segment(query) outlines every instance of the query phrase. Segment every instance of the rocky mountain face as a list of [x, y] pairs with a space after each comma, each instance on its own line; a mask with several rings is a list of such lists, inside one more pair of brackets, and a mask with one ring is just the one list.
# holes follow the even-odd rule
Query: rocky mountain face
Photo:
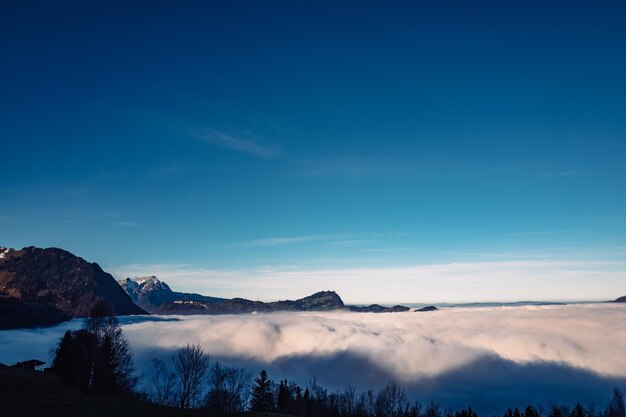
[[620, 297], [613, 301], [613, 302], [618, 303], [626, 303], [626, 296], [621, 296], [623, 297]]
[[158, 307], [155, 312], [159, 314], [237, 314], [258, 312], [262, 313], [282, 311], [325, 311], [341, 309], [345, 309], [345, 305], [339, 296], [334, 291], [322, 291], [301, 299], [270, 302], [253, 301], [240, 298], [236, 298], [218, 303], [214, 303], [190, 300], [178, 300], [171, 302], [165, 303]]
[[228, 300], [221, 298], [205, 296], [193, 293], [185, 293], [172, 291], [168, 284], [153, 276], [128, 278], [118, 281], [119, 284], [130, 297], [134, 303], [150, 313], [156, 312], [158, 307], [165, 303], [176, 301], [194, 301], [210, 303], [220, 303]]
[[0, 328], [12, 328], [26, 326], [42, 326], [60, 322], [70, 318], [87, 316], [95, 301], [100, 297], [110, 303], [115, 313], [119, 315], [146, 314], [146, 312], [135, 304], [110, 274], [103, 271], [98, 264], [89, 262], [64, 250], [56, 248], [46, 248], [27, 247], [20, 250], [0, 248]]

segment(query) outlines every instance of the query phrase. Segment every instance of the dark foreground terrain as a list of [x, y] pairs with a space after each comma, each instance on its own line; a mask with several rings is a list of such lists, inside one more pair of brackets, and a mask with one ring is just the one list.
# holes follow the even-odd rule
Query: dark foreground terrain
[[124, 417], [139, 417], [146, 416], [175, 417], [214, 416], [277, 417], [282, 415], [271, 413], [240, 413], [236, 414], [220, 413], [211, 413], [200, 410], [185, 410], [160, 406], [128, 398], [99, 397], [87, 396], [81, 393], [79, 389], [62, 383], [56, 375], [52, 373], [13, 368], [0, 365], [0, 416], [5, 417]]

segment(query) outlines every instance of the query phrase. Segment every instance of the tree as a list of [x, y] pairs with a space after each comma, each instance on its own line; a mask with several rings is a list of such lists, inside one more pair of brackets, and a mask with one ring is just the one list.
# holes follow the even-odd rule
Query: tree
[[93, 336], [95, 343], [92, 376], [90, 386], [90, 392], [95, 395], [115, 395], [130, 392], [136, 384], [138, 379], [134, 377], [134, 368], [130, 346], [122, 331], [117, 318], [109, 304], [102, 300], [98, 300], [92, 309], [90, 316], [85, 321], [83, 328]]
[[402, 415], [407, 409], [409, 404], [406, 397], [405, 391], [396, 384], [395, 382], [391, 381], [385, 387], [381, 389], [376, 397], [375, 404], [375, 413], [376, 417], [397, 417]]
[[75, 331], [67, 331], [62, 338], [56, 348], [52, 366], [52, 370], [61, 376], [64, 381], [79, 388], [84, 392], [88, 392], [90, 387], [95, 347], [95, 339], [92, 334], [82, 329]]
[[209, 373], [209, 389], [206, 400], [206, 405], [209, 410], [215, 411], [238, 412], [245, 410], [247, 399], [247, 393], [250, 383], [251, 374], [242, 368], [233, 368], [223, 366], [217, 361]]
[[67, 382], [72, 381], [74, 359], [73, 357], [74, 337], [72, 331], [67, 330], [61, 339], [55, 351], [55, 354], [51, 368]]
[[578, 402], [571, 411], [570, 417], [586, 417], [586, 414], [584, 409], [582, 405]]
[[130, 347], [110, 306], [104, 300], [98, 300], [92, 309], [91, 314], [83, 323], [83, 328], [77, 331], [65, 333], [56, 349], [52, 368], [67, 382], [77, 386], [82, 390], [93, 395], [120, 395], [131, 392], [138, 380], [134, 375], [134, 369]]
[[623, 394], [619, 389], [615, 388], [611, 402], [608, 406], [605, 413], [606, 417], [625, 417], [625, 405], [624, 401]]
[[277, 409], [280, 413], [286, 411], [288, 406], [291, 401], [291, 391], [289, 387], [287, 379], [280, 381], [278, 393], [277, 398]]
[[202, 382], [208, 368], [209, 363], [209, 359], [201, 346], [188, 344], [184, 347], [179, 349], [177, 353], [172, 359], [174, 364], [175, 372], [179, 387], [178, 394], [178, 403], [180, 408], [186, 408], [195, 407], [201, 390]]
[[525, 409], [523, 413], [523, 417], [540, 417], [539, 411], [535, 409], [532, 405], [528, 405]]
[[152, 358], [152, 375], [150, 380], [151, 390], [151, 397], [153, 402], [162, 405], [171, 405], [173, 402], [175, 379], [176, 378], [174, 373], [168, 371], [163, 360], [156, 358]]
[[250, 411], [274, 411], [274, 396], [271, 389], [271, 382], [268, 378], [266, 371], [262, 370], [259, 377], [255, 379], [255, 383], [252, 388], [251, 394]]

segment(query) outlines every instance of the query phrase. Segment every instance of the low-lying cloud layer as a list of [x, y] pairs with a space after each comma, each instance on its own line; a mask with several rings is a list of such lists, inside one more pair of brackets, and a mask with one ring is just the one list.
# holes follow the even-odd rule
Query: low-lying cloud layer
[[[591, 305], [479, 308], [452, 308], [430, 313], [369, 314], [340, 312], [330, 313], [284, 313], [229, 316], [203, 316], [183, 317], [177, 321], [125, 321], [124, 330], [132, 345], [139, 370], [147, 374], [150, 359], [154, 356], [169, 357], [175, 349], [188, 343], [200, 343], [213, 358], [255, 371], [266, 368], [273, 379], [292, 378], [303, 384], [312, 378], [331, 389], [341, 389], [350, 384], [362, 389], [379, 387], [392, 378], [406, 388], [411, 397], [425, 401], [436, 400], [453, 407], [472, 405], [485, 413], [502, 412], [501, 407], [554, 400], [605, 403], [613, 386], [626, 387], [626, 306], [606, 304]], [[6, 331], [0, 333], [0, 362], [8, 363], [33, 357], [45, 358], [68, 324], [47, 329]], [[73, 322], [68, 327], [77, 327], [79, 323]]]

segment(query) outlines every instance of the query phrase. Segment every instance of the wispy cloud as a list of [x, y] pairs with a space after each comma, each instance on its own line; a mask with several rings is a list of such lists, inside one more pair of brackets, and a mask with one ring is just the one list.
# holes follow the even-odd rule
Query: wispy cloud
[[145, 225], [141, 223], [130, 221], [116, 221], [111, 223], [112, 225], [120, 227], [131, 228], [135, 228], [144, 227]]
[[549, 172], [541, 174], [541, 177], [548, 178], [564, 177], [576, 175], [580, 172], [576, 170], [565, 170], [567, 171], [563, 171]]
[[238, 247], [265, 247], [280, 246], [304, 243], [307, 242], [325, 240], [336, 239], [343, 235], [307, 235], [303, 236], [274, 237], [240, 241], [239, 242], [225, 243], [210, 246], [216, 248], [223, 247], [221, 248]]
[[321, 159], [297, 162], [289, 175], [308, 177], [341, 177], [353, 179], [374, 179], [405, 174], [411, 171], [410, 167], [401, 163], [397, 160], [392, 159], [344, 157], [330, 157]]
[[584, 232], [587, 230], [547, 230], [543, 231], [534, 231], [518, 232], [514, 232], [506, 234], [508, 236], [529, 236], [552, 235], [570, 234], [575, 233]]
[[417, 249], [414, 247], [393, 247], [391, 248], [371, 248], [363, 249], [363, 252], [377, 253], [378, 252], [401, 252], [415, 250]]
[[266, 158], [275, 158], [281, 156], [280, 150], [267, 144], [260, 138], [247, 136], [245, 137], [224, 132], [224, 131], [208, 127], [201, 127], [203, 128], [191, 129], [188, 134], [193, 137], [204, 141], [219, 147], [231, 150], [250, 154]]
[[340, 233], [312, 235], [292, 236], [272, 237], [217, 244], [211, 246], [212, 248], [263, 247], [281, 246], [311, 242], [323, 242], [330, 245], [341, 246], [347, 246], [370, 243], [391, 238], [406, 237], [412, 236], [414, 233], [404, 232], [390, 232], [388, 233], [366, 233], [354, 234]]
[[370, 239], [343, 239], [345, 240], [340, 240], [329, 242], [329, 245], [334, 246], [346, 247], [351, 246], [355, 246], [362, 245], [374, 242], [376, 240]]

